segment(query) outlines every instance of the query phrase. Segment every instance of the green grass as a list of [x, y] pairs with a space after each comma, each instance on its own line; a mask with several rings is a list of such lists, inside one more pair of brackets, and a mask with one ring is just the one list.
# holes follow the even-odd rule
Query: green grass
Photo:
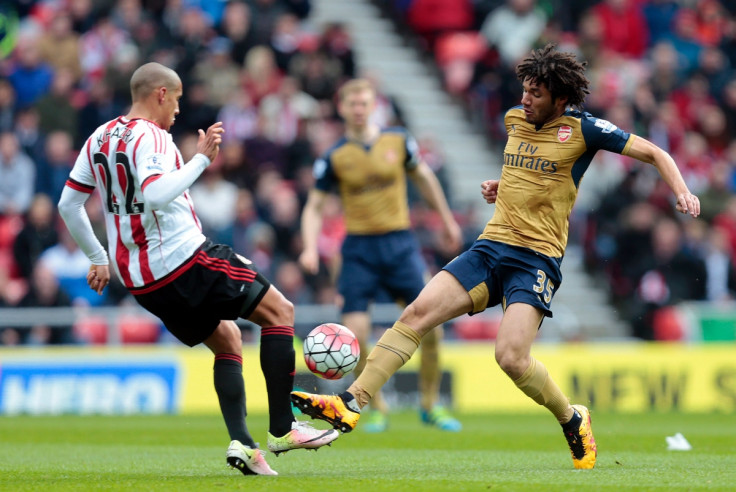
[[[276, 457], [269, 453], [268, 461], [281, 475], [277, 477], [247, 477], [226, 468], [223, 459], [228, 442], [220, 416], [140, 416], [118, 417], [84, 416], [41, 417], [0, 417], [0, 491], [46, 490], [51, 491], [86, 490], [216, 491], [237, 490], [260, 491], [374, 491], [567, 491], [589, 490], [600, 491], [649, 490], [653, 491], [736, 490], [736, 417], [729, 415], [696, 415], [672, 414], [622, 415], [593, 413], [593, 422], [600, 453], [595, 470], [574, 470], [561, 432], [551, 416], [541, 412], [529, 415], [463, 415], [464, 430], [452, 435], [422, 426], [413, 412], [393, 414], [388, 432], [376, 435], [366, 434], [360, 428], [319, 452], [295, 451]], [[693, 451], [666, 451], [665, 437], [681, 431], [693, 446]], [[248, 418], [249, 428], [265, 448], [266, 417], [255, 415]]]

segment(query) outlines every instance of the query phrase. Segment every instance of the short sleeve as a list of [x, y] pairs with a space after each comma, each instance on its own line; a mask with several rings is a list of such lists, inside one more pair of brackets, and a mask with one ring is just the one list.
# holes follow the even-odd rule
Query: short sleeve
[[67, 185], [82, 192], [92, 193], [96, 186], [96, 182], [92, 166], [92, 157], [90, 149], [91, 142], [91, 138], [86, 141], [75, 162], [70, 173]]
[[410, 171], [416, 168], [421, 160], [419, 150], [419, 146], [417, 141], [412, 135], [407, 132], [405, 142], [406, 159], [405, 164], [405, 168]]
[[330, 155], [328, 154], [319, 158], [314, 162], [313, 169], [313, 176], [315, 179], [315, 188], [321, 191], [329, 192], [336, 187], [337, 183], [336, 177], [333, 170]]
[[625, 153], [633, 140], [632, 135], [619, 128], [614, 124], [606, 120], [593, 117], [586, 112], [581, 119], [581, 128], [586, 145], [589, 151], [604, 150], [620, 154]]
[[170, 172], [175, 169], [176, 158], [175, 147], [172, 142], [169, 142], [170, 137], [166, 132], [156, 129], [149, 129], [142, 133], [135, 145], [134, 152], [134, 161], [140, 184], [143, 183], [152, 176], [164, 174]]

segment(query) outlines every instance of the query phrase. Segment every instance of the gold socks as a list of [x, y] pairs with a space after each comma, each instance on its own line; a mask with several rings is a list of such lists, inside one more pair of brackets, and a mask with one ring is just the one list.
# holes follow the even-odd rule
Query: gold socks
[[366, 365], [363, 371], [356, 381], [351, 385], [348, 391], [355, 396], [356, 400], [361, 408], [368, 404], [371, 399], [397, 370], [406, 363], [417, 349], [421, 340], [420, 335], [403, 322], [397, 321], [392, 328], [386, 331], [368, 357]]
[[550, 378], [544, 365], [532, 357], [530, 365], [522, 375], [521, 377], [514, 381], [518, 388], [537, 403], [544, 406], [552, 412], [560, 423], [567, 423], [573, 415], [573, 411], [568, 399], [562, 392], [554, 381]]

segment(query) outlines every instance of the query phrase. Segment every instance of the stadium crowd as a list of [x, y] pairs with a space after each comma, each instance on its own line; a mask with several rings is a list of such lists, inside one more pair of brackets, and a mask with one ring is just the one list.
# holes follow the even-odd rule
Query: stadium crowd
[[[317, 25], [310, 20], [310, 0], [116, 0], [21, 0], [0, 5], [6, 31], [0, 42], [0, 306], [122, 305], [130, 302], [121, 286], [113, 284], [105, 296], [97, 296], [84, 282], [89, 262], [60, 225], [54, 208], [83, 139], [102, 123], [124, 113], [130, 100], [128, 82], [133, 71], [144, 61], [158, 61], [178, 71], [185, 87], [180, 112], [172, 131], [186, 160], [195, 152], [196, 130], [222, 120], [226, 132], [219, 158], [190, 190], [206, 235], [248, 256], [293, 303], [334, 303], [336, 296], [330, 276], [344, 234], [337, 197], [327, 210], [320, 247], [324, 268], [317, 277], [305, 276], [296, 262], [300, 250], [299, 217], [312, 181], [311, 163], [340, 137], [342, 131], [333, 94], [343, 81], [361, 73], [353, 56], [350, 34], [343, 24]], [[496, 144], [504, 140], [503, 113], [521, 97], [513, 67], [528, 50], [551, 41], [587, 60], [592, 89], [586, 109], [648, 138], [672, 154], [703, 206], [703, 220], [679, 221], [657, 173], [616, 154], [601, 153], [589, 169], [572, 219], [571, 240], [582, 246], [589, 271], [609, 284], [612, 298], [639, 338], [653, 339], [658, 309], [686, 299], [721, 301], [736, 296], [736, 138], [736, 8], [732, 2], [709, 0], [375, 0], [418, 40], [436, 62], [448, 91], [466, 104], [470, 116]], [[0, 344], [74, 342], [73, 330], [3, 329]], [[437, 218], [417, 204], [412, 217], [432, 272], [447, 260], [427, 239], [439, 224]], [[401, 110], [388, 95], [381, 95], [376, 118], [382, 127], [401, 121]], [[446, 184], [442, 154], [428, 141], [420, 142], [426, 159]], [[101, 239], [105, 238], [99, 199], [88, 210]], [[465, 238], [472, 240], [476, 232], [469, 225]]]

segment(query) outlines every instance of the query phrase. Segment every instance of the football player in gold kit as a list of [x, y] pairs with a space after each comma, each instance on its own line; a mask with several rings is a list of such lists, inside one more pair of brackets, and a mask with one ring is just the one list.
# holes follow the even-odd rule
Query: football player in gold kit
[[[439, 214], [443, 225], [444, 246], [453, 253], [461, 247], [461, 231], [452, 214], [438, 180], [428, 165], [421, 160], [416, 142], [403, 127], [381, 128], [369, 120], [375, 106], [376, 91], [367, 79], [355, 79], [344, 83], [339, 92], [339, 111], [345, 122], [345, 135], [314, 164], [315, 187], [310, 191], [302, 216], [301, 228], [304, 246], [299, 262], [307, 272], [316, 273], [319, 265], [317, 242], [322, 225], [322, 210], [329, 191], [337, 190], [342, 202], [347, 232], [341, 251], [341, 269], [337, 288], [344, 300], [342, 308], [342, 322], [356, 334], [361, 346], [361, 358], [355, 370], [356, 376], [362, 372], [368, 354], [372, 323], [368, 309], [379, 291], [385, 292], [402, 305], [414, 301], [424, 286], [427, 274], [418, 243], [411, 232], [407, 191], [407, 176], [416, 185], [422, 196]], [[440, 327], [422, 340], [419, 376], [421, 420], [446, 431], [459, 431], [462, 425], [437, 403], [441, 376], [438, 351], [442, 332]], [[373, 410], [363, 428], [371, 433], [386, 429], [388, 409], [379, 392], [371, 393]]]
[[488, 180], [481, 184], [482, 195], [488, 203], [496, 203], [495, 213], [471, 248], [451, 262], [430, 281], [415, 301], [407, 307], [393, 327], [385, 333], [369, 356], [364, 371], [345, 393], [338, 396], [314, 395], [292, 391], [292, 399], [304, 413], [328, 421], [344, 432], [353, 430], [360, 416], [360, 409], [394, 372], [410, 358], [424, 335], [437, 325], [465, 313], [474, 314], [501, 302], [505, 310], [495, 344], [495, 358], [501, 368], [527, 396], [550, 411], [561, 424], [571, 452], [575, 468], [594, 468], [597, 452], [588, 409], [581, 405], [572, 405], [550, 376], [542, 363], [531, 357], [530, 350], [544, 316], [551, 316], [550, 302], [562, 279], [559, 269], [567, 242], [569, 219], [581, 178], [596, 152], [601, 149], [629, 156], [654, 166], [672, 190], [678, 211], [696, 218], [700, 212], [699, 199], [689, 191], [674, 161], [668, 153], [645, 139], [621, 130], [611, 123], [579, 111], [588, 92], [588, 81], [584, 74], [585, 64], [576, 61], [574, 54], [556, 51], [552, 44], [534, 51], [517, 66], [516, 72], [523, 89], [521, 105], [510, 109], [504, 118], [508, 137], [504, 152], [504, 164], [500, 180]]

